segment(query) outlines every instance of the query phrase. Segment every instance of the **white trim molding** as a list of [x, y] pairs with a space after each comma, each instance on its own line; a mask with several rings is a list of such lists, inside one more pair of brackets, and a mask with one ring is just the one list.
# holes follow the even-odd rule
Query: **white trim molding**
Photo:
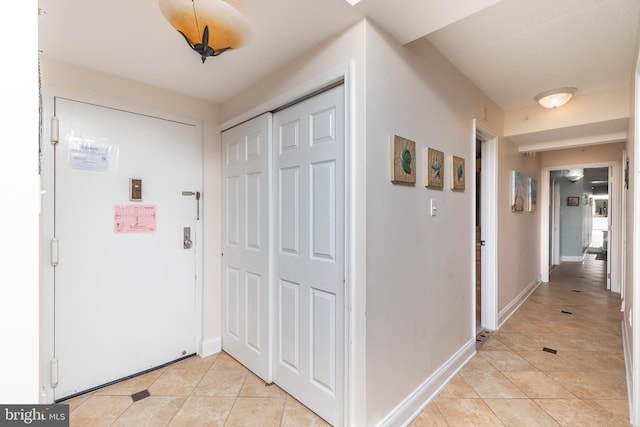
[[200, 341], [198, 352], [199, 357], [205, 357], [221, 352], [222, 348], [222, 342], [221, 337], [214, 337], [204, 340]]
[[633, 393], [634, 389], [633, 384], [633, 377], [632, 362], [633, 358], [631, 344], [629, 340], [628, 330], [626, 327], [624, 318], [621, 323], [622, 332], [623, 354], [625, 362], [625, 367], [627, 390], [627, 394], [629, 410], [629, 415], [630, 419], [633, 419]]
[[584, 261], [586, 258], [587, 253], [586, 253], [581, 256], [561, 256], [560, 260], [562, 261], [560, 262], [584, 262]]
[[476, 342], [474, 336], [447, 361], [379, 422], [377, 424], [378, 427], [406, 426], [424, 409], [462, 368], [476, 353]]
[[508, 304], [504, 309], [500, 311], [498, 316], [499, 322], [499, 327], [501, 327], [517, 310], [537, 288], [541, 283], [540, 277], [538, 277], [533, 281]]
[[[497, 133], [488, 128], [481, 120], [473, 119], [473, 138], [472, 147], [476, 147], [476, 139], [480, 139], [483, 145], [482, 162], [482, 172], [481, 191], [482, 195], [481, 204], [481, 231], [483, 243], [481, 259], [481, 326], [489, 330], [496, 330], [498, 326], [498, 280], [497, 276], [498, 266], [498, 227], [497, 223], [498, 213], [497, 204], [498, 184], [498, 140]], [[475, 331], [476, 310], [475, 294], [476, 280], [474, 267], [471, 293], [473, 304], [472, 308], [473, 312], [472, 316], [473, 322], [471, 330]], [[475, 267], [475, 219], [471, 226], [474, 232], [472, 250], [472, 257]], [[476, 195], [474, 190], [473, 210], [476, 205]], [[475, 188], [475, 173], [472, 182]]]

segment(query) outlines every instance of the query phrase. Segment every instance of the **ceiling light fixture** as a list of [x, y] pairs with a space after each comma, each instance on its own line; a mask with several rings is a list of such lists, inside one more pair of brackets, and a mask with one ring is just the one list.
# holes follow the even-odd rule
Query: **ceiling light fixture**
[[559, 107], [567, 103], [573, 96], [576, 92], [578, 88], [572, 87], [564, 87], [562, 88], [554, 89], [545, 91], [540, 93], [534, 97], [534, 100], [538, 102], [542, 107], [551, 109]]
[[583, 175], [579, 174], [575, 174], [577, 175], [571, 175], [565, 176], [566, 179], [573, 183], [574, 183], [583, 178]]
[[159, 0], [159, 6], [162, 13], [169, 23], [184, 37], [191, 48], [200, 54], [203, 64], [209, 56], [217, 56], [230, 49], [236, 49], [245, 45], [251, 34], [251, 29], [247, 20], [234, 8], [222, 0]]

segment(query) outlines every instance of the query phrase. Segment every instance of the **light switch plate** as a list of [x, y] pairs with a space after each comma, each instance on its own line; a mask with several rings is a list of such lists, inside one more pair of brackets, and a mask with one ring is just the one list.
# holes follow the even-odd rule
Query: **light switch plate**
[[437, 210], [437, 204], [436, 199], [430, 199], [430, 216], [436, 216]]

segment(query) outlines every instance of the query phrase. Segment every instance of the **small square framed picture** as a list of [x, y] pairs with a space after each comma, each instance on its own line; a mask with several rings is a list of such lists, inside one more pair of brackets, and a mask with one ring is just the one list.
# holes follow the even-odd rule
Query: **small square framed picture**
[[410, 184], [416, 184], [416, 142], [396, 135], [394, 135], [391, 141], [391, 180], [393, 183]]
[[451, 177], [451, 189], [455, 191], [465, 191], [465, 159], [463, 158], [452, 155], [450, 163]]
[[444, 181], [444, 152], [430, 148], [425, 148], [425, 186], [429, 188], [442, 189]]
[[571, 197], [567, 197], [567, 206], [579, 206], [580, 204], [580, 197], [573, 197], [569, 196]]

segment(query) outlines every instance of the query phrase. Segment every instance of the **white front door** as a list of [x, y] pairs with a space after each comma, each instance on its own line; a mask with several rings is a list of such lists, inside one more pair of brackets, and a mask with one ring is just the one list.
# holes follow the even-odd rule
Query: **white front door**
[[274, 114], [274, 234], [274, 269], [273, 273], [275, 292], [274, 379], [276, 383], [333, 425], [342, 424], [344, 400], [345, 278], [345, 161], [344, 86], [340, 85]]
[[[195, 195], [201, 184], [201, 145], [198, 126], [56, 97], [55, 108], [59, 123], [59, 142], [55, 147], [55, 236], [59, 241], [59, 262], [55, 270], [55, 355], [59, 368], [55, 399], [60, 399], [163, 364], [196, 352], [195, 288], [197, 280], [200, 226]], [[130, 201], [130, 179], [141, 180], [141, 200]], [[190, 227], [192, 246], [184, 248], [184, 227]]]
[[269, 173], [271, 126], [271, 113], [256, 118], [222, 133], [222, 193], [223, 255], [222, 259], [223, 333], [223, 349], [267, 382], [271, 382], [271, 356], [269, 334], [270, 305], [269, 266], [270, 245], [269, 234], [269, 190], [270, 186]]

